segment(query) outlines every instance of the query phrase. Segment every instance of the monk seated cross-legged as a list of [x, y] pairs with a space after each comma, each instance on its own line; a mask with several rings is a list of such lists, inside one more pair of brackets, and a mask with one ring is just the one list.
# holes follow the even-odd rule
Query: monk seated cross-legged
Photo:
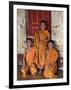
[[28, 38], [27, 41], [26, 45], [27, 43], [27, 49], [26, 47], [23, 58], [23, 64], [25, 59], [25, 66], [22, 66], [21, 70], [22, 74], [22, 75], [24, 78], [27, 77], [29, 70], [31, 74], [34, 75], [37, 73], [37, 69], [34, 63], [35, 52], [35, 48], [33, 47], [32, 46], [32, 39]]
[[50, 40], [49, 42], [48, 40], [48, 48], [46, 52], [46, 57], [44, 71], [43, 73], [44, 77], [45, 77], [49, 79], [57, 78], [57, 74], [56, 76], [57, 70], [57, 62], [58, 56], [58, 52], [55, 48], [54, 45], [54, 41]]

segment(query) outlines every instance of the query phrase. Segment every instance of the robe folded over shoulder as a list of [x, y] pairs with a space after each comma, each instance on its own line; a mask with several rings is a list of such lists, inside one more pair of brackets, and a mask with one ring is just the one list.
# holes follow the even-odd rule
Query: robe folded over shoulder
[[43, 30], [35, 32], [34, 45], [34, 46], [36, 49], [36, 63], [39, 68], [44, 66], [45, 58], [45, 52], [47, 48], [47, 40], [51, 39], [50, 38], [50, 34], [48, 30], [44, 30], [42, 31]]
[[24, 69], [23, 67], [21, 68], [22, 76], [25, 78], [27, 75], [29, 71], [30, 71], [32, 75], [35, 75], [37, 73], [37, 69], [34, 63], [35, 52], [35, 48], [33, 47], [32, 47], [24, 53], [23, 60], [25, 60], [26, 63]]
[[46, 53], [46, 57], [45, 66], [44, 73], [43, 73], [46, 78], [56, 78], [57, 66], [58, 53], [58, 51], [54, 48], [50, 49], [49, 48], [47, 52]]
[[30, 65], [34, 63], [35, 52], [35, 48], [33, 47], [25, 53], [24, 56], [25, 59], [27, 64]]

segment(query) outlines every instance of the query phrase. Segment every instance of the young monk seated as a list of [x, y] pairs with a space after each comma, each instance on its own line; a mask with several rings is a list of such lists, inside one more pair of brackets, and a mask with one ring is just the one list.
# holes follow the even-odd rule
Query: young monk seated
[[54, 41], [50, 40], [49, 42], [48, 40], [48, 50], [46, 52], [46, 57], [44, 71], [43, 73], [44, 77], [45, 77], [50, 79], [55, 78], [57, 77], [56, 72], [57, 74], [57, 62], [58, 56], [58, 52], [55, 48], [54, 45]]
[[24, 77], [26, 77], [28, 75], [29, 71], [30, 71], [32, 75], [35, 75], [37, 73], [37, 69], [34, 63], [35, 51], [35, 49], [32, 45], [32, 39], [28, 38], [26, 43], [27, 47], [25, 50], [23, 57], [23, 64], [25, 59], [25, 66], [22, 66], [21, 70], [23, 78]]

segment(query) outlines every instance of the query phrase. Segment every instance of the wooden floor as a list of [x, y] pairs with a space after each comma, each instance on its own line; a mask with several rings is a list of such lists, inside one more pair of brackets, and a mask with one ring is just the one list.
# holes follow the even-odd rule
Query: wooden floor
[[[22, 75], [21, 70], [20, 72], [21, 67], [18, 67], [17, 70], [17, 80], [33, 80], [38, 79], [36, 80], [42, 79], [46, 79], [42, 74], [40, 75], [38, 74], [34, 76], [29, 73], [29, 75], [25, 78], [22, 77]], [[60, 70], [58, 72], [58, 78], [63, 78], [63, 72], [64, 71]]]

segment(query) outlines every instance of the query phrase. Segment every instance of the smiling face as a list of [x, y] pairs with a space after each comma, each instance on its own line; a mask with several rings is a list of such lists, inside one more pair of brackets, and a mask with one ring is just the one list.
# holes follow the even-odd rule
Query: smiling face
[[44, 30], [46, 27], [46, 25], [43, 21], [40, 26], [41, 30]]

